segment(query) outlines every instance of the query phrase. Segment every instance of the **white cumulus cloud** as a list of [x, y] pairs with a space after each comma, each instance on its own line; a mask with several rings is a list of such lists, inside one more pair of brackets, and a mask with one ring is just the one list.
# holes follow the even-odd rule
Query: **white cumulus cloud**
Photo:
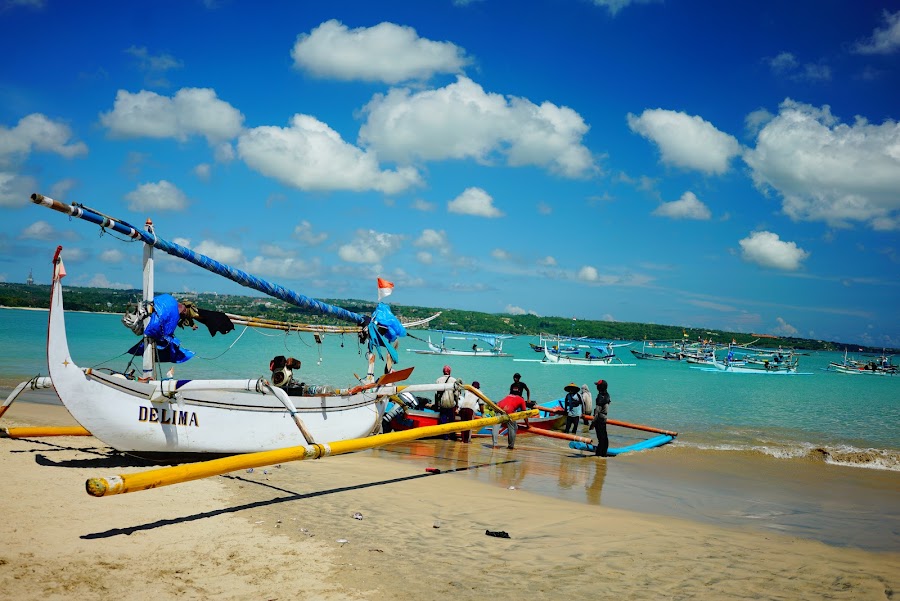
[[854, 47], [854, 51], [861, 54], [888, 54], [892, 53], [900, 48], [900, 11], [893, 13], [884, 11], [883, 15], [884, 23], [883, 27], [877, 28], [869, 38], [857, 43]]
[[497, 158], [504, 158], [509, 166], [538, 166], [569, 178], [589, 176], [596, 171], [593, 157], [582, 141], [589, 128], [580, 115], [572, 109], [547, 102], [537, 105], [526, 99], [485, 92], [483, 88], [466, 77], [459, 77], [456, 82], [440, 89], [416, 90], [405, 88], [393, 88], [386, 94], [377, 94], [362, 110], [369, 116], [359, 131], [360, 144], [376, 151], [381, 159], [406, 164], [419, 160], [471, 159], [487, 164]]
[[661, 204], [652, 213], [653, 215], [672, 218], [673, 219], [684, 219], [707, 220], [711, 219], [711, 211], [704, 203], [699, 200], [693, 192], [688, 191], [683, 194], [679, 200]]
[[146, 183], [141, 185], [133, 191], [125, 195], [129, 208], [134, 211], [161, 210], [169, 210], [180, 211], [186, 208], [188, 203], [187, 198], [181, 190], [166, 180], [162, 180], [156, 183]]
[[33, 191], [37, 189], [37, 180], [31, 177], [18, 175], [12, 172], [0, 172], [0, 206], [11, 207], [23, 207], [30, 203], [30, 196]]
[[305, 279], [318, 276], [321, 272], [321, 265], [318, 258], [306, 261], [293, 257], [256, 256], [245, 264], [245, 268], [247, 272], [267, 277], [276, 277], [280, 279]]
[[794, 242], [782, 241], [777, 234], [766, 231], [757, 231], [751, 233], [748, 237], [739, 241], [742, 251], [742, 257], [745, 261], [767, 267], [788, 271], [794, 271], [800, 268], [803, 261], [809, 257], [810, 253], [800, 248]]
[[376, 190], [389, 194], [401, 192], [413, 186], [421, 184], [421, 178], [415, 169], [407, 167], [393, 171], [380, 169], [376, 156], [345, 142], [340, 135], [326, 124], [310, 116], [298, 114], [293, 116], [289, 127], [264, 126], [251, 129], [240, 136], [238, 143], [238, 154], [247, 165], [266, 176], [275, 178], [285, 184], [303, 190], [342, 190], [361, 191]]
[[448, 203], [447, 207], [449, 212], [491, 218], [496, 218], [505, 215], [493, 205], [493, 198], [481, 188], [471, 187], [465, 190], [456, 198]]
[[716, 129], [712, 124], [698, 116], [692, 116], [682, 112], [660, 109], [647, 109], [639, 116], [629, 113], [626, 119], [631, 130], [656, 144], [659, 149], [663, 163], [686, 169], [693, 169], [709, 174], [721, 174], [727, 171], [732, 158], [740, 154], [741, 148], [737, 140], [732, 136]]
[[777, 317], [776, 320], [778, 325], [774, 330], [775, 334], [783, 336], [795, 336], [798, 332], [797, 328], [788, 323], [781, 317]]
[[338, 251], [339, 257], [345, 261], [355, 263], [375, 264], [380, 262], [388, 255], [399, 249], [404, 237], [400, 235], [360, 229], [355, 232], [353, 240], [349, 243], [341, 246]]
[[100, 114], [100, 121], [114, 137], [172, 138], [183, 141], [194, 135], [203, 135], [211, 145], [236, 137], [242, 129], [244, 116], [228, 103], [218, 98], [214, 90], [206, 88], [182, 88], [171, 98], [146, 90], [133, 94], [125, 90], [118, 90], [112, 111]]
[[461, 48], [449, 42], [438, 42], [419, 37], [415, 29], [386, 22], [370, 27], [350, 29], [339, 21], [332, 19], [321, 24], [309, 33], [298, 36], [291, 53], [295, 67], [309, 72], [316, 76], [347, 80], [377, 81], [392, 84], [410, 80], [426, 80], [436, 73], [458, 73], [470, 62]]
[[316, 246], [327, 240], [328, 234], [324, 232], [315, 232], [310, 222], [303, 220], [295, 227], [293, 234], [294, 238], [310, 246]]
[[413, 243], [415, 247], [428, 249], [432, 252], [436, 252], [444, 257], [450, 253], [451, 247], [448, 236], [445, 230], [435, 230], [427, 227]]
[[59, 121], [54, 121], [40, 113], [33, 113], [19, 120], [16, 126], [10, 128], [0, 125], [0, 167], [11, 165], [14, 159], [21, 159], [36, 151], [50, 152], [68, 158], [73, 158], [88, 153], [88, 147], [82, 142], [73, 142], [71, 127]]
[[600, 278], [599, 272], [595, 267], [591, 266], [582, 266], [578, 272], [577, 277], [580, 280], [588, 282], [597, 282]]
[[23, 229], [19, 237], [24, 239], [47, 240], [51, 240], [56, 236], [56, 232], [50, 224], [42, 220], [40, 220], [35, 222]]
[[744, 161], [750, 166], [755, 184], [763, 190], [771, 189], [782, 195], [782, 206], [785, 213], [794, 220], [823, 221], [834, 227], [844, 227], [855, 221], [868, 223], [873, 229], [886, 230], [897, 229], [900, 218], [900, 134], [900, 123], [888, 120], [877, 126], [859, 117], [851, 124], [844, 124], [832, 115], [829, 106], [818, 108], [788, 99], [781, 104], [779, 113], [760, 130], [754, 147], [744, 152]]
[[125, 255], [121, 250], [115, 249], [107, 249], [102, 252], [99, 257], [101, 261], [108, 263], [117, 263], [121, 262], [125, 259]]
[[245, 259], [242, 249], [221, 244], [214, 241], [202, 240], [193, 250], [225, 264], [236, 266], [244, 263]]

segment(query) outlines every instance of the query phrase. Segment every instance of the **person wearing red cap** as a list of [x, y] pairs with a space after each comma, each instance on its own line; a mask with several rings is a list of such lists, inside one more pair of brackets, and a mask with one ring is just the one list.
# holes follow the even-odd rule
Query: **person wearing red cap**
[[597, 396], [593, 416], [592, 426], [595, 430], [597, 435], [597, 443], [595, 446], [595, 456], [607, 457], [609, 443], [607, 429], [607, 423], [608, 407], [611, 402], [610, 396], [608, 392], [608, 384], [605, 380], [601, 379], [595, 383], [597, 388]]
[[[449, 390], [445, 390], [436, 394], [435, 403], [435, 410], [439, 411], [438, 425], [455, 422], [458, 401], [456, 387]], [[453, 385], [457, 380], [451, 376], [451, 368], [448, 364], [443, 367], [443, 376], [439, 378], [435, 381], [439, 384], [447, 383]], [[455, 434], [445, 434], [441, 437], [446, 440], [452, 439], [456, 439]]]

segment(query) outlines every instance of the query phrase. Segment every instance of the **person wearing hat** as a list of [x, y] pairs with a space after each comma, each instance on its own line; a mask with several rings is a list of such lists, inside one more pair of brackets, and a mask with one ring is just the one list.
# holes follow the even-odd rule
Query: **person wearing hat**
[[[451, 389], [436, 393], [435, 404], [435, 410], [439, 411], [438, 425], [449, 423], [455, 421], [458, 401], [456, 388], [455, 386]], [[443, 367], [443, 376], [435, 380], [439, 384], [455, 384], [457, 378], [451, 377], [451, 368], [448, 364]], [[455, 434], [445, 434], [441, 437], [446, 440], [451, 439], [456, 440]]]
[[597, 388], [597, 394], [591, 427], [595, 429], [597, 436], [597, 443], [595, 446], [595, 456], [607, 457], [609, 443], [607, 429], [607, 423], [608, 407], [611, 402], [610, 396], [608, 392], [608, 385], [605, 380], [601, 379], [595, 383]]
[[566, 413], [566, 418], [565, 433], [577, 434], [577, 427], [583, 413], [583, 402], [580, 392], [580, 387], [573, 382], [565, 386], [564, 389], [567, 393], [565, 400], [560, 402]]

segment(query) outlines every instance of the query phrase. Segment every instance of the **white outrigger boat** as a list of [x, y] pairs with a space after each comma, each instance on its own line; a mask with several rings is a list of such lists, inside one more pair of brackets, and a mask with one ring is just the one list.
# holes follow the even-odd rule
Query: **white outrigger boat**
[[848, 358], [847, 350], [845, 349], [844, 357], [842, 361], [832, 361], [824, 370], [843, 374], [858, 375], [893, 376], [900, 374], [900, 368], [896, 365], [892, 363], [892, 358], [883, 352], [876, 360], [870, 361], [860, 361]]
[[435, 392], [449, 387], [445, 384], [396, 385], [408, 377], [413, 368], [387, 373], [376, 380], [374, 376], [375, 355], [387, 352], [386, 365], [392, 368], [397, 353], [384, 333], [387, 325], [378, 321], [378, 310], [369, 318], [307, 298], [244, 273], [157, 237], [149, 224], [145, 232], [79, 205], [69, 205], [35, 194], [32, 201], [68, 215], [78, 217], [144, 242], [144, 300], [153, 299], [153, 248], [158, 248], [220, 274], [214, 267], [223, 267], [226, 277], [288, 301], [339, 318], [355, 321], [369, 338], [368, 373], [362, 383], [347, 388], [311, 387], [293, 394], [263, 378], [196, 380], [167, 379], [157, 376], [153, 339], [144, 337], [143, 377], [80, 367], [69, 352], [61, 280], [65, 274], [59, 246], [54, 257], [47, 345], [49, 378], [38, 381], [42, 388], [51, 382], [59, 398], [78, 423], [98, 439], [116, 450], [143, 456], [248, 453], [360, 438], [379, 432], [388, 397], [404, 390], [411, 392]]
[[[428, 349], [408, 349], [409, 352], [420, 354], [481, 357], [510, 357], [511, 355], [502, 351], [503, 340], [513, 337], [508, 335], [504, 335], [480, 333], [473, 333], [454, 331], [439, 331], [441, 336], [440, 346], [434, 344], [429, 336], [427, 341]], [[473, 342], [471, 348], [463, 349], [458, 349], [447, 346], [446, 340], [460, 340]], [[478, 345], [480, 343], [486, 344], [487, 348]]]
[[636, 363], [624, 363], [615, 353], [614, 348], [619, 347], [628, 346], [632, 343], [621, 344], [615, 345], [610, 343], [603, 347], [593, 347], [597, 350], [606, 354], [598, 355], [594, 355], [590, 351], [586, 351], [584, 356], [578, 355], [557, 354], [552, 352], [545, 346], [543, 363], [548, 364], [580, 365], [591, 366], [626, 367], [635, 367]]
[[761, 364], [749, 363], [742, 360], [732, 361], [720, 361], [714, 358], [711, 363], [714, 369], [707, 369], [706, 371], [718, 371], [734, 373], [751, 374], [786, 374], [788, 375], [799, 374], [798, 369], [799, 361], [797, 358], [781, 363], [769, 363]]

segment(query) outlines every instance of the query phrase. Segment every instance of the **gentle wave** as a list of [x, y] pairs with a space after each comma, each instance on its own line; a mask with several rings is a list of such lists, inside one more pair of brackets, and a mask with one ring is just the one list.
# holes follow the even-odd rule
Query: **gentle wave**
[[677, 445], [683, 448], [691, 448], [704, 451], [741, 452], [758, 453], [780, 459], [803, 459], [850, 467], [894, 471], [900, 471], [900, 452], [873, 448], [863, 449], [844, 445], [833, 447], [809, 444], [800, 444], [792, 446], [763, 445], [711, 444], [685, 442], [678, 440]]

